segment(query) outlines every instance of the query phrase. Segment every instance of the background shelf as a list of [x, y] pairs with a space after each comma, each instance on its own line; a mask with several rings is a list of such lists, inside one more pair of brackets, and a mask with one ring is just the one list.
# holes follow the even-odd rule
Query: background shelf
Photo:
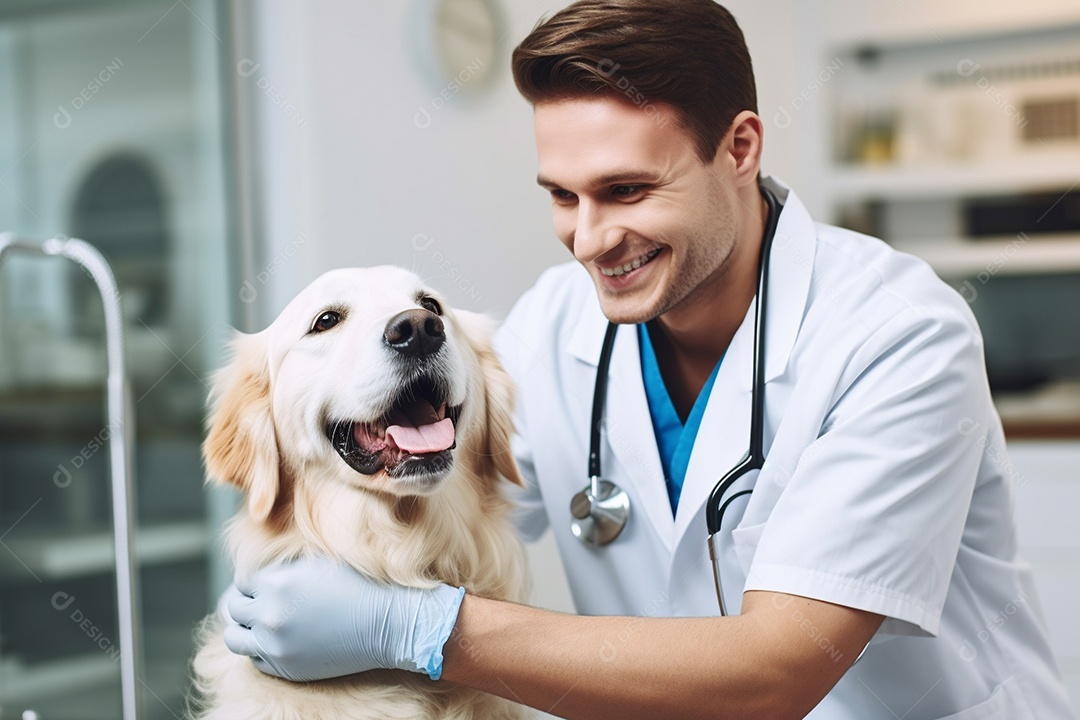
[[1018, 159], [963, 165], [861, 167], [842, 165], [833, 170], [830, 184], [832, 201], [837, 204], [873, 200], [896, 201], [970, 196], [1069, 190], [1080, 186], [1080, 153], [1062, 153], [1051, 159], [1037, 161]]
[[981, 273], [992, 275], [1014, 275], [1080, 273], [1080, 235], [1056, 235], [1023, 238], [979, 239], [950, 238], [897, 241], [893, 243], [897, 249], [916, 255], [927, 261], [941, 277], [959, 279], [977, 276]]

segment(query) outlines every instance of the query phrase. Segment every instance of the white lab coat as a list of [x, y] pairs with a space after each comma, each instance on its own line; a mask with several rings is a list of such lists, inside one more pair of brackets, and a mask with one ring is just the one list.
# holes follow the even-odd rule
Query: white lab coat
[[[732, 503], [720, 533], [727, 606], [737, 612], [743, 589], [762, 589], [806, 596], [882, 614], [887, 618], [864, 656], [808, 717], [827, 720], [1028, 718], [1042, 720], [1073, 717], [1047, 641], [1030, 573], [1017, 554], [1012, 508], [1015, 482], [1004, 454], [1004, 436], [988, 392], [979, 331], [966, 303], [922, 262], [865, 236], [813, 222], [796, 195], [777, 183], [786, 200], [772, 249], [767, 322], [765, 468], [728, 492], [754, 487], [753, 495]], [[604, 548], [585, 545], [570, 533], [570, 498], [586, 485], [590, 413], [597, 361], [606, 322], [586, 271], [573, 263], [548, 270], [519, 301], [498, 332], [498, 352], [518, 386], [516, 454], [531, 488], [519, 500], [519, 525], [524, 536], [537, 537], [551, 524], [579, 613], [588, 615], [715, 616], [718, 610], [707, 551], [704, 504], [717, 479], [740, 460], [748, 447], [754, 307], [735, 334], [719, 371], [695, 443], [677, 513], [672, 517], [642, 381], [636, 333], [629, 327], [619, 331], [611, 364], [602, 459], [604, 475], [630, 495], [631, 517], [620, 538]], [[625, 651], [636, 629], [632, 621], [595, 651], [599, 661]], [[828, 654], [838, 651], [793, 608], [793, 616]], [[719, 716], [725, 699], [715, 698]]]

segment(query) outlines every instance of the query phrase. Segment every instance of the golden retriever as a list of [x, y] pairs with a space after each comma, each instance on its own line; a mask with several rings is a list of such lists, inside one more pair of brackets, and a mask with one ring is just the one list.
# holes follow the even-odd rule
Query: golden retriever
[[[420, 588], [446, 582], [479, 596], [514, 601], [525, 600], [524, 554], [509, 522], [510, 503], [501, 494], [500, 482], [523, 483], [510, 450], [512, 384], [490, 347], [491, 322], [482, 316], [452, 309], [412, 273], [393, 266], [331, 270], [303, 290], [264, 332], [234, 337], [232, 362], [216, 376], [204, 455], [209, 479], [241, 488], [246, 504], [227, 527], [227, 549], [241, 578], [270, 563], [317, 553], [345, 562], [374, 578]], [[526, 718], [524, 707], [445, 681], [395, 669], [308, 683], [294, 683], [263, 674], [247, 658], [232, 654], [223, 643], [223, 623], [216, 613], [201, 624], [195, 660], [193, 716], [207, 720], [319, 718], [340, 720]]]

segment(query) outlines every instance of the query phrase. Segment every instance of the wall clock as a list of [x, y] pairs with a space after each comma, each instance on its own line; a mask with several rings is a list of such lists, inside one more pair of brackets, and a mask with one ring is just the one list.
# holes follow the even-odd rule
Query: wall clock
[[438, 92], [445, 94], [467, 93], [471, 95], [481, 91], [496, 72], [499, 61], [498, 52], [504, 31], [501, 14], [495, 0], [421, 0], [418, 4], [419, 14], [417, 48], [426, 72], [437, 87]]

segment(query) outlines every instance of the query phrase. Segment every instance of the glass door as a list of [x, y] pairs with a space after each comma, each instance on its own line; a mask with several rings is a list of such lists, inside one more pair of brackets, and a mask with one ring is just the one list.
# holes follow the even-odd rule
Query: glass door
[[[200, 447], [209, 371], [221, 365], [231, 310], [226, 284], [229, 261], [222, 67], [227, 56], [220, 4], [210, 0], [150, 2], [0, 2], [0, 228], [36, 239], [61, 234], [92, 242], [111, 264], [119, 284], [134, 412], [133, 470], [138, 502], [136, 543], [141, 589], [143, 664], [138, 670], [143, 718], [183, 718], [194, 625], [209, 611], [218, 587], [210, 587], [218, 545], [203, 483]], [[0, 715], [8, 717], [32, 708], [44, 720], [120, 718], [119, 642], [111, 530], [107, 441], [113, 430], [106, 422], [104, 329], [101, 302], [90, 279], [63, 259], [10, 256], [0, 267]]]

